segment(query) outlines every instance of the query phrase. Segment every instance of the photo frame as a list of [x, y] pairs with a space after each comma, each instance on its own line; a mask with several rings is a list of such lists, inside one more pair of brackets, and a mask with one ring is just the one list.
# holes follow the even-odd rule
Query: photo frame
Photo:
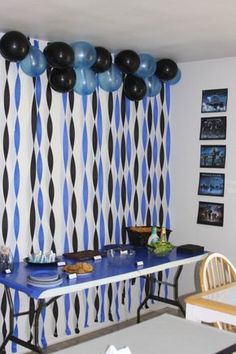
[[212, 196], [223, 197], [224, 195], [225, 175], [221, 173], [200, 173], [199, 180], [198, 195]]
[[226, 138], [226, 116], [221, 116], [217, 117], [202, 117], [201, 119], [200, 136], [200, 140], [225, 140]]
[[226, 153], [226, 145], [201, 145], [200, 150], [200, 167], [203, 168], [223, 168], [225, 167]]
[[199, 204], [197, 222], [199, 224], [205, 224], [215, 226], [223, 226], [224, 212], [224, 204], [222, 203], [218, 203], [206, 202], [200, 201]]
[[228, 88], [223, 88], [225, 89], [219, 89], [203, 90], [202, 92], [202, 96], [201, 113], [205, 113], [226, 112], [227, 108]]

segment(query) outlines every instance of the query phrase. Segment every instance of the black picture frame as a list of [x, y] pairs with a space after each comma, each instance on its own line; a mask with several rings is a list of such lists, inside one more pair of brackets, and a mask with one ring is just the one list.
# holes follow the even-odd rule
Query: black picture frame
[[223, 197], [224, 195], [225, 179], [225, 175], [222, 173], [200, 173], [199, 179], [198, 194], [198, 195], [209, 196]]
[[217, 117], [202, 117], [201, 119], [200, 136], [200, 140], [225, 140], [226, 138], [226, 127], [227, 125], [226, 120], [226, 116], [219, 116]]
[[224, 218], [224, 204], [222, 203], [218, 203], [206, 202], [200, 201], [199, 203], [198, 212], [197, 223], [199, 224], [203, 224], [215, 226], [223, 226]]
[[202, 95], [201, 112], [204, 113], [226, 112], [227, 108], [228, 91], [227, 87], [222, 89], [212, 89], [204, 90], [202, 91]]
[[201, 145], [200, 150], [200, 168], [225, 168], [226, 154], [226, 145]]

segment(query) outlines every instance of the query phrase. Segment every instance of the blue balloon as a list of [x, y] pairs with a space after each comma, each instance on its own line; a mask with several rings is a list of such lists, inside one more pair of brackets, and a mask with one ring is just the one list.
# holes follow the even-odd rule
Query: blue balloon
[[99, 73], [98, 76], [98, 81], [99, 85], [104, 91], [111, 92], [118, 90], [122, 84], [122, 74], [121, 72], [115, 64], [112, 64], [110, 68], [106, 71], [103, 73]]
[[20, 62], [20, 66], [24, 73], [32, 77], [40, 75], [44, 72], [47, 66], [47, 62], [45, 57], [43, 53], [36, 47], [31, 46], [28, 55]]
[[156, 62], [154, 58], [150, 55], [145, 53], [139, 55], [140, 60], [140, 64], [138, 70], [134, 73], [139, 77], [144, 78], [152, 76], [155, 73], [156, 69]]
[[152, 76], [145, 79], [144, 80], [146, 84], [147, 90], [146, 96], [151, 97], [158, 95], [160, 92], [162, 87], [162, 83], [161, 82], [155, 75]]
[[74, 87], [73, 90], [77, 93], [81, 95], [89, 95], [95, 91], [96, 87], [96, 76], [94, 72], [90, 69], [77, 69], [75, 70], [76, 74], [76, 82]]
[[168, 80], [167, 83], [171, 85], [173, 85], [177, 84], [180, 80], [182, 75], [180, 70], [179, 68], [176, 75], [172, 80]]
[[95, 49], [92, 45], [88, 43], [83, 41], [79, 41], [79, 42], [72, 43], [71, 46], [73, 48], [74, 52], [74, 67], [80, 69], [90, 68], [94, 63], [95, 63], [97, 54]]

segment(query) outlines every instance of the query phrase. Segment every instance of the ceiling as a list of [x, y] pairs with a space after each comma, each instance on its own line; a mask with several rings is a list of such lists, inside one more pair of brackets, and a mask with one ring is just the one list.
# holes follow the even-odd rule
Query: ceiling
[[123, 49], [133, 49], [139, 53], [144, 52], [151, 54], [156, 58], [170, 57], [177, 62], [182, 62], [236, 56], [236, 0], [142, 0], [54, 0], [2, 0], [0, 11], [0, 32], [6, 32], [12, 30], [18, 30], [30, 37], [51, 41], [65, 41], [69, 43], [74, 41], [85, 40], [96, 46], [103, 46], [115, 53]]

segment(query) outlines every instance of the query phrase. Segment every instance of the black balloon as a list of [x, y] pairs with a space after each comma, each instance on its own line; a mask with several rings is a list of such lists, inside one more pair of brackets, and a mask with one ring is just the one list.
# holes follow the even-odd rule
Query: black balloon
[[71, 46], [66, 43], [62, 42], [52, 42], [54, 43], [50, 43], [45, 47], [44, 52], [46, 58], [48, 62], [52, 67], [57, 68], [67, 68], [72, 66], [74, 61], [74, 52]]
[[63, 93], [68, 92], [72, 90], [75, 84], [76, 80], [76, 75], [74, 69], [70, 68], [61, 69], [55, 68], [53, 68], [50, 73], [49, 78], [49, 82], [51, 86], [55, 91]]
[[25, 35], [17, 31], [10, 31], [3, 35], [3, 36], [0, 41], [0, 52], [1, 54], [6, 60], [14, 62], [20, 61], [24, 59], [27, 55], [29, 51], [30, 46], [30, 42], [28, 40]]
[[97, 58], [95, 63], [91, 68], [94, 72], [98, 73], [102, 73], [108, 70], [110, 67], [112, 63], [112, 58], [110, 52], [106, 49], [102, 47], [95, 47]]
[[121, 71], [127, 74], [131, 74], [135, 72], [138, 68], [140, 64], [140, 60], [139, 55], [135, 52], [131, 50], [123, 50], [116, 56], [115, 61], [116, 65], [118, 66]]
[[164, 81], [172, 80], [176, 75], [178, 70], [177, 64], [172, 60], [170, 59], [162, 59], [157, 62], [156, 73], [155, 73], [158, 77], [160, 79]]
[[128, 98], [133, 101], [138, 101], [142, 99], [145, 95], [147, 90], [146, 87], [146, 85], [143, 79], [130, 74], [131, 75], [127, 75], [124, 81], [124, 92], [127, 98]]

